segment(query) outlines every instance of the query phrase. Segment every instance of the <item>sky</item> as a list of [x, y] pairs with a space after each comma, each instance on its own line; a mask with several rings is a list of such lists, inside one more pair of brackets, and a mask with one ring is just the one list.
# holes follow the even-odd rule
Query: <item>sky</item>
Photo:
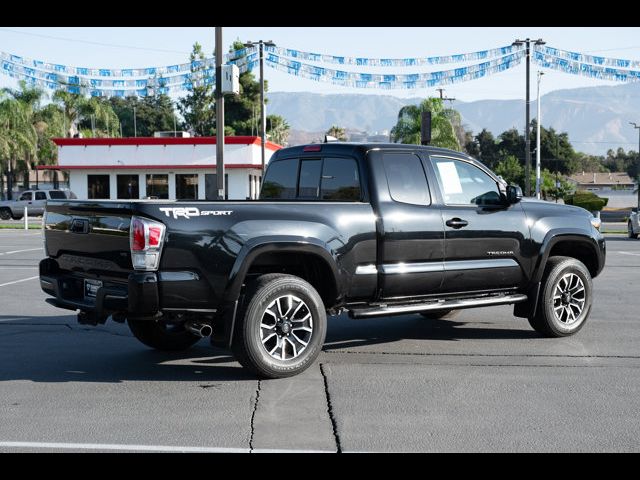
[[[426, 57], [464, 53], [509, 45], [517, 38], [542, 38], [549, 46], [589, 54], [640, 61], [640, 28], [634, 27], [415, 27], [330, 27], [223, 27], [225, 50], [236, 38], [244, 41], [271, 40], [281, 47], [334, 55], [376, 58]], [[0, 51], [60, 64], [100, 68], [134, 68], [169, 65], [186, 62], [194, 42], [202, 43], [205, 52], [212, 54], [214, 46], [214, 28], [180, 27], [0, 27]], [[525, 95], [525, 61], [510, 70], [481, 79], [445, 86], [445, 96], [461, 101], [471, 101], [487, 99], [523, 99]], [[303, 91], [327, 94], [346, 93], [381, 94], [402, 97], [423, 97], [440, 95], [435, 88], [404, 90], [382, 90], [347, 88], [297, 77], [265, 67], [265, 77], [269, 83], [269, 91]], [[616, 84], [616, 82], [598, 80], [547, 70], [541, 84], [542, 94], [561, 89]], [[379, 73], [411, 73], [453, 68], [456, 64], [428, 67], [394, 68], [352, 67], [351, 70]], [[535, 100], [537, 64], [531, 63], [531, 98]], [[0, 73], [0, 87], [17, 87], [17, 81]]]

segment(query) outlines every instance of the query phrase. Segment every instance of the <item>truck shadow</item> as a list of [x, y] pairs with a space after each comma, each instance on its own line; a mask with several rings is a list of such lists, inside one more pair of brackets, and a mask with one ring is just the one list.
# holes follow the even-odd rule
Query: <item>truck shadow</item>
[[[205, 338], [190, 349], [182, 352], [162, 352], [149, 349], [132, 336], [126, 325], [109, 323], [105, 326], [93, 327], [78, 325], [74, 316], [41, 317], [0, 315], [0, 381], [25, 380], [36, 382], [93, 382], [116, 383], [136, 381], [170, 381], [193, 382], [195, 387], [210, 388], [213, 382], [242, 381], [255, 381], [256, 377], [239, 365], [227, 350], [211, 347]], [[324, 349], [338, 351], [361, 346], [390, 343], [408, 339], [442, 341], [520, 339], [540, 338], [534, 331], [520, 328], [507, 329], [493, 327], [494, 323], [468, 322], [455, 320], [436, 320], [413, 315], [366, 320], [350, 320], [345, 316], [329, 318], [329, 327]], [[403, 352], [396, 345], [393, 350], [396, 354]]]
[[228, 351], [211, 347], [205, 338], [191, 349], [181, 352], [162, 352], [153, 350], [142, 344], [130, 334], [126, 325], [111, 324], [106, 326], [92, 327], [75, 324], [75, 316], [56, 317], [0, 316], [0, 381], [25, 380], [36, 382], [93, 382], [116, 383], [135, 381], [172, 381], [193, 382], [195, 387], [209, 388], [213, 382], [240, 381], [255, 381], [256, 377], [245, 370], [233, 358]]
[[405, 340], [461, 341], [466, 340], [494, 340], [531, 339], [542, 338], [525, 322], [526, 328], [514, 323], [514, 329], [499, 328], [493, 327], [494, 322], [478, 321], [469, 322], [457, 317], [451, 320], [442, 320], [426, 318], [418, 314], [393, 317], [362, 320], [351, 320], [346, 315], [330, 318], [326, 342], [323, 350], [338, 350], [370, 345], [389, 343]]

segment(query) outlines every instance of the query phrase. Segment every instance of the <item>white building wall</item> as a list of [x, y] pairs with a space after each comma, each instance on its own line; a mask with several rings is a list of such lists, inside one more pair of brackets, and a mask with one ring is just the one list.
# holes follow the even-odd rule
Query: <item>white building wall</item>
[[[62, 168], [70, 166], [112, 166], [116, 167], [129, 165], [144, 166], [207, 165], [216, 166], [216, 145], [87, 145], [66, 145], [58, 147], [58, 163]], [[224, 164], [246, 164], [261, 165], [261, 153], [259, 145], [227, 144], [225, 148]], [[267, 148], [264, 153], [267, 162], [274, 152]]]

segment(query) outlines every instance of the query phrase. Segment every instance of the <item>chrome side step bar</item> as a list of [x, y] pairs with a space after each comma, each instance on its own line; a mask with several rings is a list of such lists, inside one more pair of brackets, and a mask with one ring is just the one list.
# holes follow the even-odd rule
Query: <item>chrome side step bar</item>
[[349, 311], [350, 318], [363, 318], [412, 313], [436, 310], [440, 310], [461, 309], [474, 307], [489, 306], [508, 304], [512, 304], [526, 301], [529, 298], [523, 294], [511, 294], [505, 295], [486, 296], [474, 298], [453, 299], [434, 302], [399, 305], [382, 305], [373, 308], [353, 309]]

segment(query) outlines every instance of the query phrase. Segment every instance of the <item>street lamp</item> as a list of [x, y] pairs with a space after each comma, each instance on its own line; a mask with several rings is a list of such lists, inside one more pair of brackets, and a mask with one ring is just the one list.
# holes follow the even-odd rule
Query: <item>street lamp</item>
[[517, 39], [511, 44], [514, 46], [526, 45], [526, 111], [525, 134], [525, 195], [529, 197], [531, 193], [530, 184], [530, 166], [531, 162], [530, 141], [530, 45], [532, 41], [536, 45], [543, 45], [546, 43], [542, 39], [532, 40], [529, 37], [524, 40]]
[[262, 171], [262, 178], [264, 178], [265, 164], [265, 154], [266, 132], [266, 121], [264, 95], [264, 46], [275, 46], [274, 41], [266, 41], [260, 40], [256, 42], [249, 41], [243, 44], [244, 47], [251, 47], [257, 45], [259, 46], [260, 78], [260, 95], [261, 117], [261, 129], [260, 133], [261, 139], [261, 149]]
[[537, 124], [536, 147], [536, 198], [540, 200], [541, 194], [541, 171], [540, 173], [541, 165], [541, 143], [540, 139], [541, 133], [541, 114], [540, 91], [540, 83], [542, 75], [544, 75], [544, 72], [538, 70], [537, 75]]

